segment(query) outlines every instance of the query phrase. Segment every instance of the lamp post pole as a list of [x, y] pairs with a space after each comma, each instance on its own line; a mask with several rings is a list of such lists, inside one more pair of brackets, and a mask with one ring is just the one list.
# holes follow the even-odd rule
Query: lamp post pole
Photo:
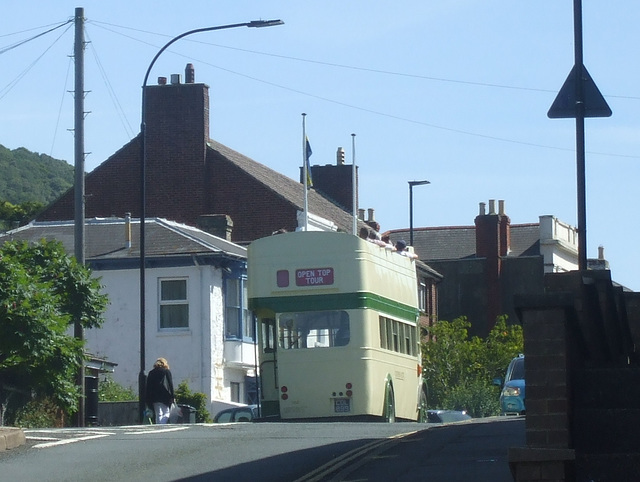
[[141, 135], [140, 197], [140, 258], [139, 262], [140, 276], [140, 368], [138, 381], [139, 385], [139, 416], [142, 423], [145, 406], [145, 388], [146, 384], [145, 367], [145, 313], [146, 309], [145, 290], [146, 282], [145, 278], [146, 256], [145, 222], [146, 214], [146, 163], [147, 159], [146, 140], [146, 89], [149, 76], [152, 68], [159, 57], [167, 48], [180, 39], [197, 33], [242, 27], [259, 28], [285, 24], [282, 20], [260, 20], [241, 23], [199, 28], [185, 32], [173, 38], [162, 47], [153, 58], [146, 72], [142, 87]]
[[413, 246], [414, 239], [413, 234], [413, 196], [412, 191], [414, 186], [422, 185], [426, 184], [430, 184], [430, 182], [426, 180], [417, 181], [408, 181], [409, 187], [409, 207], [410, 239], [409, 246]]

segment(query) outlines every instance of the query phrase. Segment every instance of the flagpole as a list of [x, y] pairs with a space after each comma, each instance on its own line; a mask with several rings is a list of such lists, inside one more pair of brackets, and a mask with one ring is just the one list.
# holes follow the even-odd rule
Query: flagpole
[[303, 162], [304, 180], [303, 184], [304, 196], [304, 231], [308, 231], [308, 160], [306, 144], [306, 113], [302, 113], [302, 148]]
[[352, 196], [353, 218], [353, 224], [352, 228], [353, 232], [353, 235], [358, 235], [357, 226], [357, 214], [358, 210], [357, 201], [357, 195], [356, 188], [357, 190], [356, 175], [356, 166], [355, 143], [355, 139], [356, 133], [351, 133], [352, 139]]

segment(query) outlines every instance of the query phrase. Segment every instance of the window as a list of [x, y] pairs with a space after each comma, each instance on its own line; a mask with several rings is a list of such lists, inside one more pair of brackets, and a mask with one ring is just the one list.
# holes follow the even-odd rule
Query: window
[[268, 319], [263, 319], [261, 324], [262, 328], [262, 339], [263, 353], [271, 353], [275, 352], [276, 346], [276, 326], [275, 319], [270, 318]]
[[187, 279], [160, 279], [160, 329], [184, 328], [188, 328], [189, 324], [189, 306], [187, 300]]
[[380, 348], [414, 356], [418, 354], [416, 326], [411, 324], [405, 323], [382, 316], [379, 316], [380, 343]]
[[318, 311], [314, 312], [284, 313], [279, 315], [279, 346], [286, 349], [321, 348], [344, 346], [350, 342], [350, 333], [349, 314], [344, 311]]
[[241, 384], [237, 382], [230, 382], [230, 392], [231, 390], [230, 397], [232, 402], [240, 402], [240, 390]]
[[422, 281], [419, 282], [418, 290], [418, 294], [419, 310], [423, 313], [427, 311], [427, 290], [426, 283]]
[[248, 308], [248, 295], [247, 291], [246, 280], [242, 278], [227, 278], [225, 281], [225, 329], [226, 337], [232, 339], [242, 339], [255, 340], [255, 324], [252, 315]]

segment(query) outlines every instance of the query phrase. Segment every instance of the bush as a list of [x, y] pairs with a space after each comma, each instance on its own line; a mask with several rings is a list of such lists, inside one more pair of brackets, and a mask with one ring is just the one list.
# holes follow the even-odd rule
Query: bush
[[493, 379], [499, 377], [503, 378], [509, 361], [523, 351], [523, 335], [521, 326], [507, 324], [507, 316], [502, 316], [497, 319], [494, 327], [485, 340], [475, 336], [469, 338], [468, 330], [471, 324], [464, 316], [451, 321], [438, 321], [430, 330], [430, 339], [422, 344], [423, 375], [429, 388], [429, 407], [456, 410], [465, 410], [474, 417], [481, 417], [499, 414], [499, 389], [492, 384]]
[[208, 398], [204, 393], [196, 392], [192, 392], [189, 388], [186, 382], [180, 383], [175, 392], [176, 403], [181, 404], [190, 405], [196, 409], [196, 423], [208, 423], [213, 422], [207, 409], [208, 402]]
[[500, 409], [499, 402], [499, 391], [497, 387], [482, 380], [471, 380], [466, 384], [453, 387], [448, 393], [445, 398], [444, 405], [455, 410], [464, 410], [473, 417], [482, 417], [491, 416], [499, 414]]
[[138, 400], [138, 393], [131, 388], [127, 388], [114, 381], [111, 375], [107, 374], [100, 381], [98, 389], [98, 393], [99, 401], [111, 402], [120, 401], [133, 401]]
[[34, 399], [16, 411], [13, 425], [24, 428], [39, 428], [64, 427], [64, 414], [61, 408], [55, 404], [52, 400], [48, 398], [42, 399]]

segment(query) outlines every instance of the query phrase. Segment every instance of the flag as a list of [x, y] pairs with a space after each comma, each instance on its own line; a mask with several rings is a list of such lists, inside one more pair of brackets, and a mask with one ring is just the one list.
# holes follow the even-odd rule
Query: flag
[[304, 166], [306, 174], [306, 180], [307, 188], [313, 187], [313, 184], [311, 172], [309, 159], [312, 154], [312, 151], [308, 137], [306, 137], [305, 140], [305, 166]]

